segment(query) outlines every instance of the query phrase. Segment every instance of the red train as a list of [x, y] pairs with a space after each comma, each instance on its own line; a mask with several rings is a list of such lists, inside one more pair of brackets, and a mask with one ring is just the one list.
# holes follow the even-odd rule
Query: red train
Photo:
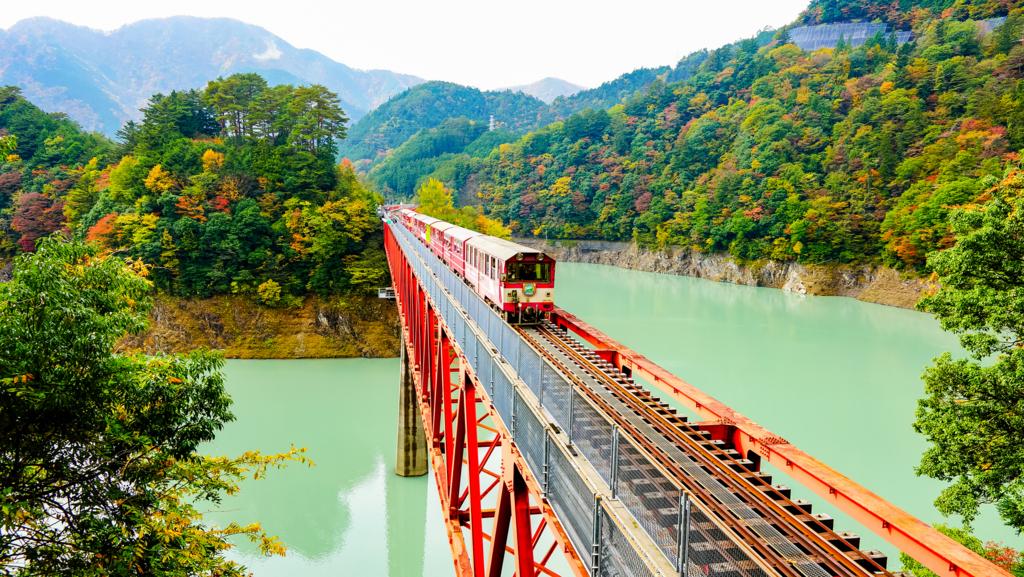
[[536, 322], [546, 312], [554, 309], [555, 260], [540, 251], [500, 238], [484, 235], [417, 212], [409, 208], [389, 207], [387, 211], [395, 221], [407, 228], [482, 298], [511, 322]]

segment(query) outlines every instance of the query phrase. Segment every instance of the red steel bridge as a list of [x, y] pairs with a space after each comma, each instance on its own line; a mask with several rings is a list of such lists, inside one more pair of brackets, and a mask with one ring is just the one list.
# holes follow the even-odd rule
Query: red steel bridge
[[[767, 462], [943, 577], [1009, 577], [1008, 573], [566, 311], [556, 308], [540, 325], [511, 325], [497, 314], [406, 229], [384, 214], [385, 245], [403, 330], [398, 475], [434, 474], [457, 575], [477, 577], [560, 575], [594, 576], [809, 577], [892, 575], [881, 552], [861, 550], [859, 535], [840, 530], [829, 515], [812, 513], [812, 502], [793, 496], [791, 488], [774, 482], [760, 466]], [[653, 395], [651, 387], [677, 401], [701, 419], [693, 423]]]

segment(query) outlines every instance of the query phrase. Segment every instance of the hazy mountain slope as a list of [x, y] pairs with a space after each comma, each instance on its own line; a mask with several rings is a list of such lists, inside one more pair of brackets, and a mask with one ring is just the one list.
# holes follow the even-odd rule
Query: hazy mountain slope
[[507, 88], [507, 90], [522, 92], [535, 97], [548, 104], [552, 103], [557, 97], [567, 97], [586, 89], [584, 86], [577, 85], [562, 79], [551, 77], [547, 77], [529, 84], [516, 86]]
[[298, 49], [264, 29], [235, 20], [177, 17], [141, 21], [106, 33], [46, 18], [27, 19], [0, 33], [0, 83], [20, 86], [28, 98], [48, 111], [64, 111], [86, 128], [112, 133], [126, 120], [138, 118], [138, 110], [153, 93], [201, 87], [212, 78], [237, 72], [257, 71], [273, 83], [320, 83], [338, 93], [349, 116], [357, 119], [392, 95], [423, 81], [417, 77], [379, 70], [356, 70], [312, 50]]

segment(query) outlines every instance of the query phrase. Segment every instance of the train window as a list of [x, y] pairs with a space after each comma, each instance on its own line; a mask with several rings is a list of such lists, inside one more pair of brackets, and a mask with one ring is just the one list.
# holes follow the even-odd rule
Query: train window
[[521, 261], [517, 262], [509, 262], [507, 266], [507, 277], [509, 282], [549, 282], [550, 276], [550, 264], [538, 262], [528, 262]]

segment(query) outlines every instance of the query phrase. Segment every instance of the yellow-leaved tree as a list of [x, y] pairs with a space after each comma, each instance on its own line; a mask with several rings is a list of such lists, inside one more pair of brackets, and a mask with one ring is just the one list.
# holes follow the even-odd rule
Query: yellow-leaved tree
[[477, 206], [465, 206], [457, 209], [454, 204], [452, 191], [437, 179], [430, 178], [417, 189], [414, 201], [418, 206], [417, 210], [423, 214], [444, 220], [462, 227], [480, 232], [489, 235], [504, 238], [510, 238], [511, 231], [498, 220], [485, 216], [481, 208]]

